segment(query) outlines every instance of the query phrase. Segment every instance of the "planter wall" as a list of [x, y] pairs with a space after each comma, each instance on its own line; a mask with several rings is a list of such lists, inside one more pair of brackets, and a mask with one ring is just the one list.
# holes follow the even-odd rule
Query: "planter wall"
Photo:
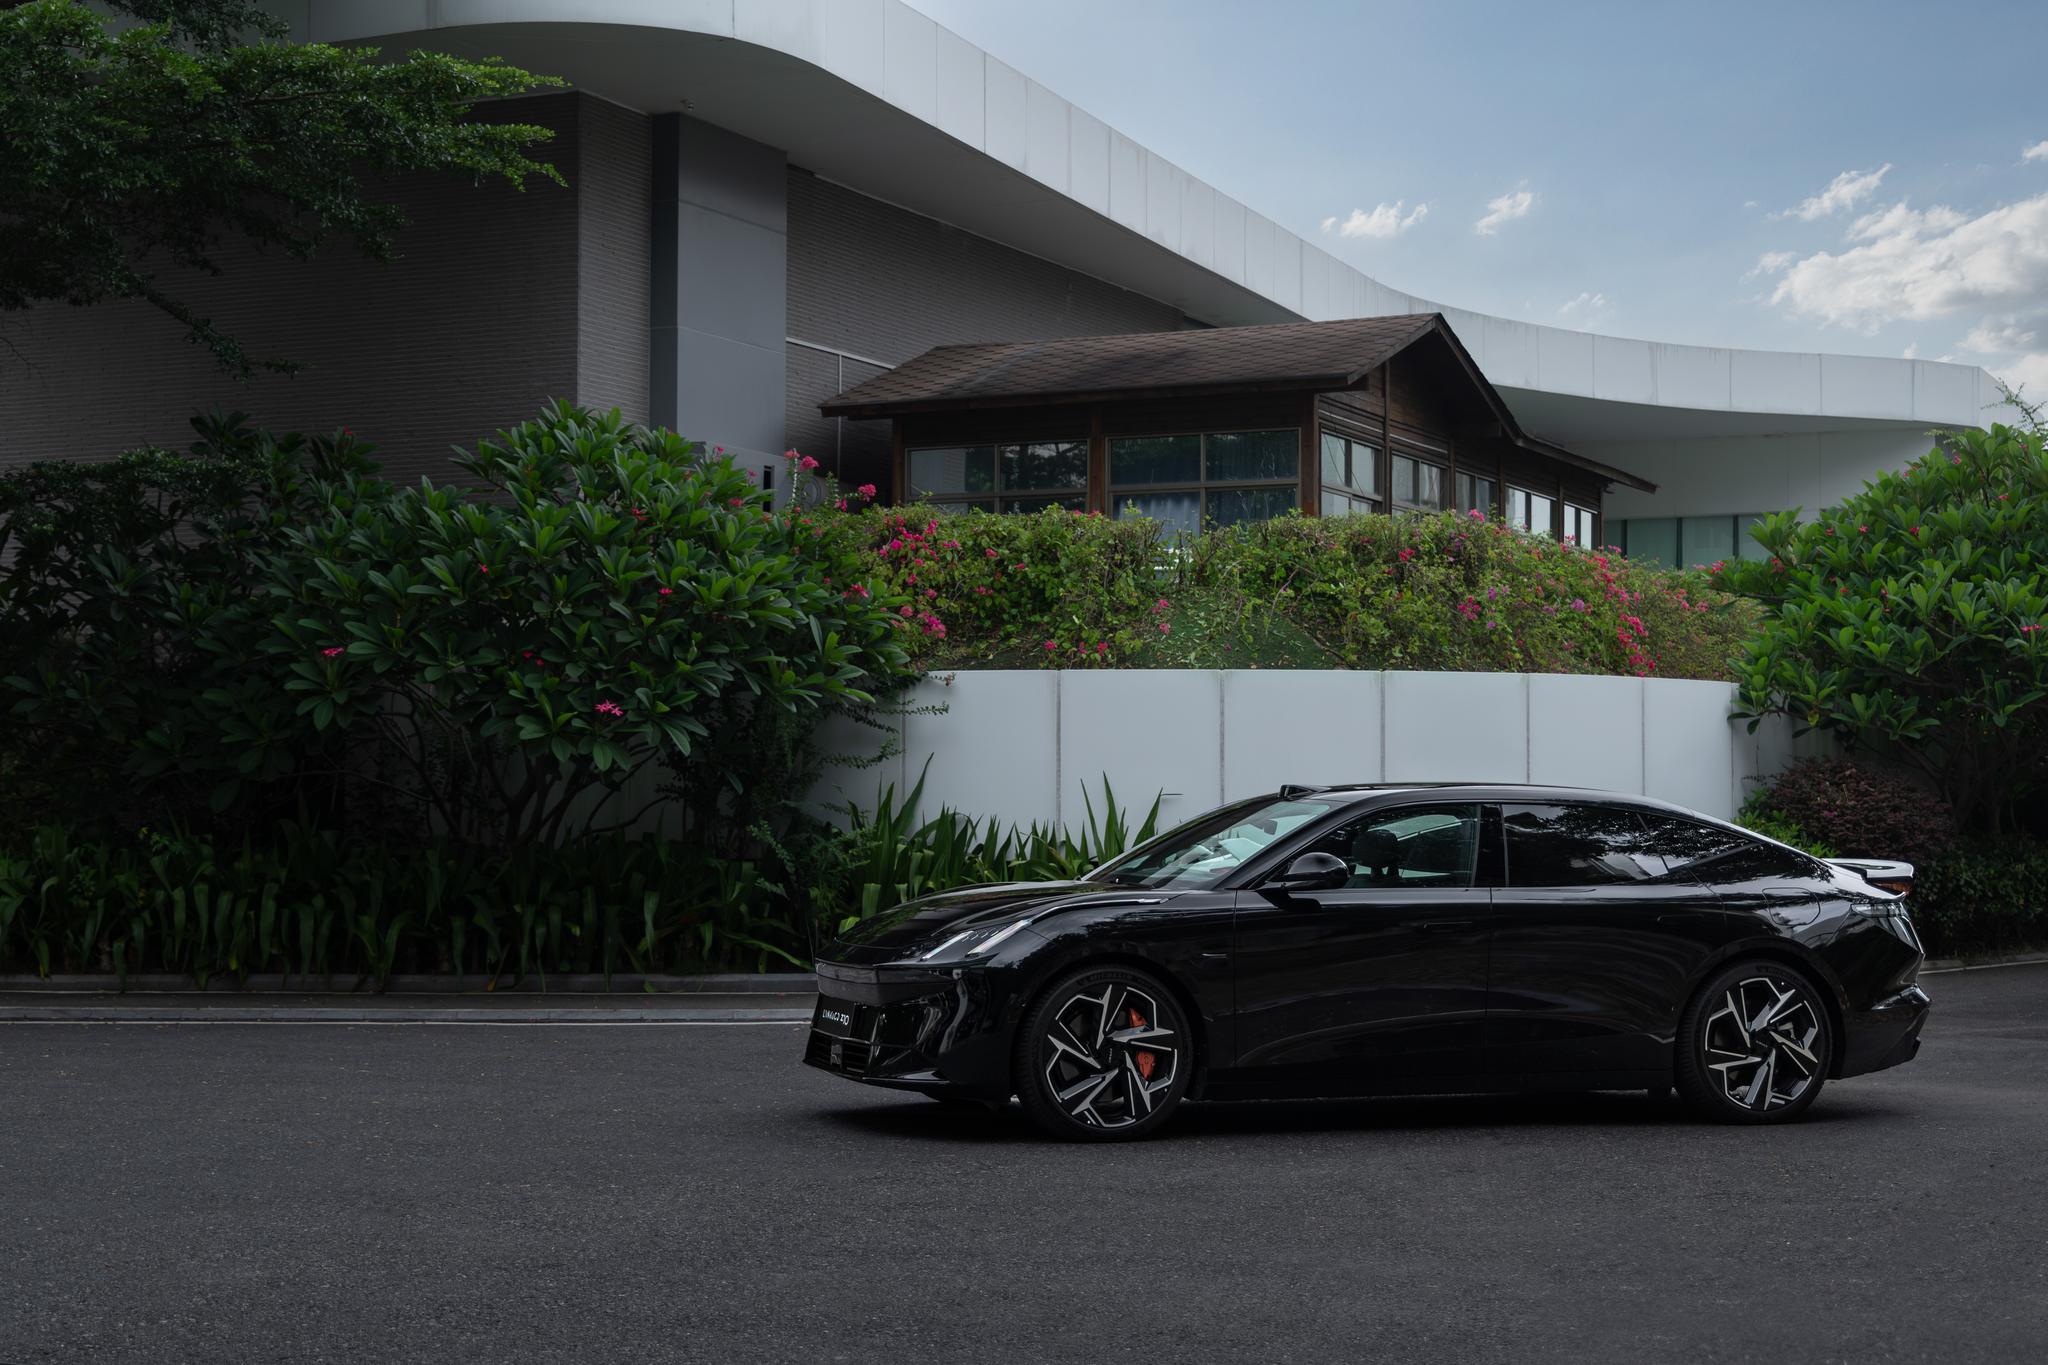
[[1445, 781], [1551, 782], [1647, 795], [1728, 819], [1758, 779], [1781, 770], [1795, 754], [1789, 728], [1782, 720], [1766, 721], [1754, 735], [1729, 716], [1736, 688], [1717, 682], [1544, 674], [1224, 670], [989, 671], [934, 674], [919, 685], [901, 714], [875, 717], [876, 729], [835, 721], [824, 738], [839, 755], [871, 757], [891, 738], [899, 752], [866, 769], [834, 767], [814, 794], [814, 804], [871, 806], [885, 784], [903, 794], [926, 771], [923, 805], [1020, 822], [1085, 820], [1084, 786], [1098, 803], [1105, 774], [1122, 805], [1141, 809], [1162, 793], [1161, 823], [1170, 825], [1224, 801], [1272, 790], [1283, 783]]

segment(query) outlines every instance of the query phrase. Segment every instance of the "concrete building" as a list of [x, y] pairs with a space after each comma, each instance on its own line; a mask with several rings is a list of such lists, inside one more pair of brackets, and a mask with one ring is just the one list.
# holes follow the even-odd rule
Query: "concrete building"
[[144, 441], [179, 444], [188, 411], [219, 401], [278, 427], [351, 427], [376, 439], [399, 477], [445, 471], [446, 453], [563, 396], [766, 457], [794, 445], [852, 480], [886, 482], [896, 465], [888, 422], [822, 414], [821, 404], [939, 346], [1439, 312], [1527, 436], [1633, 477], [1607, 486], [1598, 537], [1667, 561], [1695, 562], [1742, 553], [1741, 523], [1759, 512], [1824, 506], [1924, 450], [1929, 429], [1985, 423], [1998, 394], [1989, 376], [1972, 365], [1658, 344], [1511, 321], [1416, 297], [1365, 276], [895, 0], [278, 0], [298, 39], [494, 55], [571, 80], [575, 90], [494, 106], [489, 114], [548, 124], [567, 186], [476, 187], [435, 179], [392, 187], [414, 222], [388, 267], [335, 251], [310, 265], [242, 256], [186, 292], [256, 352], [313, 362], [305, 375], [233, 383], [146, 307], [46, 308], [4, 320], [13, 349], [0, 348], [0, 467], [44, 457], [95, 458]]

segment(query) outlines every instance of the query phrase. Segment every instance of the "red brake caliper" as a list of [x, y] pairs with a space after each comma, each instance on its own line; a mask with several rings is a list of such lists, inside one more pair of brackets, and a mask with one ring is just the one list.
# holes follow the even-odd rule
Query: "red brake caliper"
[[[1149, 1051], [1138, 1051], [1133, 1059], [1142, 1079], [1149, 1081], [1156, 1065], [1156, 1055]], [[1128, 1007], [1128, 1013], [1131, 1025], [1135, 1029], [1146, 1028], [1146, 1021], [1134, 1007]]]

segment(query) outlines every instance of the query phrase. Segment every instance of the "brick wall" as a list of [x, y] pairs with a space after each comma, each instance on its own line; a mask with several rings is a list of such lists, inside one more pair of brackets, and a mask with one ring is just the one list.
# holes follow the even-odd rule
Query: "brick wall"
[[[794, 169], [789, 176], [788, 336], [894, 365], [937, 345], [1168, 330], [1184, 325], [1177, 309]], [[786, 400], [788, 444], [832, 465], [837, 458], [845, 480], [885, 482], [889, 449], [888, 422], [837, 422], [820, 417], [816, 405], [840, 390], [840, 366], [835, 357], [791, 346]], [[856, 384], [880, 371], [845, 360], [844, 385]]]
[[345, 425], [379, 444], [388, 473], [401, 480], [448, 475], [447, 451], [530, 415], [549, 397], [569, 397], [646, 412], [648, 161], [644, 118], [580, 95], [560, 94], [490, 106], [488, 116], [549, 125], [558, 135], [540, 154], [560, 168], [570, 188], [535, 180], [524, 190], [449, 176], [406, 177], [392, 188], [410, 220], [389, 263], [372, 262], [339, 245], [309, 263], [224, 248], [220, 278], [176, 281], [174, 288], [258, 354], [310, 362], [297, 376], [257, 374], [244, 384], [226, 375], [167, 318], [142, 305], [52, 306], [1, 316], [0, 405], [0, 469], [38, 458], [102, 458], [142, 443], [185, 445], [189, 414], [218, 403], [279, 429], [328, 430]]

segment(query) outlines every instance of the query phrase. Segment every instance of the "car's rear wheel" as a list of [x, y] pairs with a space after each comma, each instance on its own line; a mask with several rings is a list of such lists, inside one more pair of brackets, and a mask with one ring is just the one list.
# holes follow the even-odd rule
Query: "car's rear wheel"
[[1054, 981], [1027, 1010], [1019, 1028], [1013, 1055], [1013, 1071], [1023, 1109], [1041, 1128], [1055, 1136], [1074, 1141], [1127, 1140], [1147, 1135], [1165, 1123], [1187, 1092], [1195, 1062], [1189, 1023], [1166, 984], [1150, 973], [1120, 964], [1077, 969]]
[[1714, 1121], [1743, 1124], [1779, 1123], [1795, 1119], [1812, 1105], [1825, 1083], [1836, 1046], [1820, 988], [1802, 972], [1776, 961], [1751, 960], [1733, 964], [1708, 981], [1685, 1011], [1678, 1034], [1675, 1078], [1680, 1095], [1694, 1113]]

